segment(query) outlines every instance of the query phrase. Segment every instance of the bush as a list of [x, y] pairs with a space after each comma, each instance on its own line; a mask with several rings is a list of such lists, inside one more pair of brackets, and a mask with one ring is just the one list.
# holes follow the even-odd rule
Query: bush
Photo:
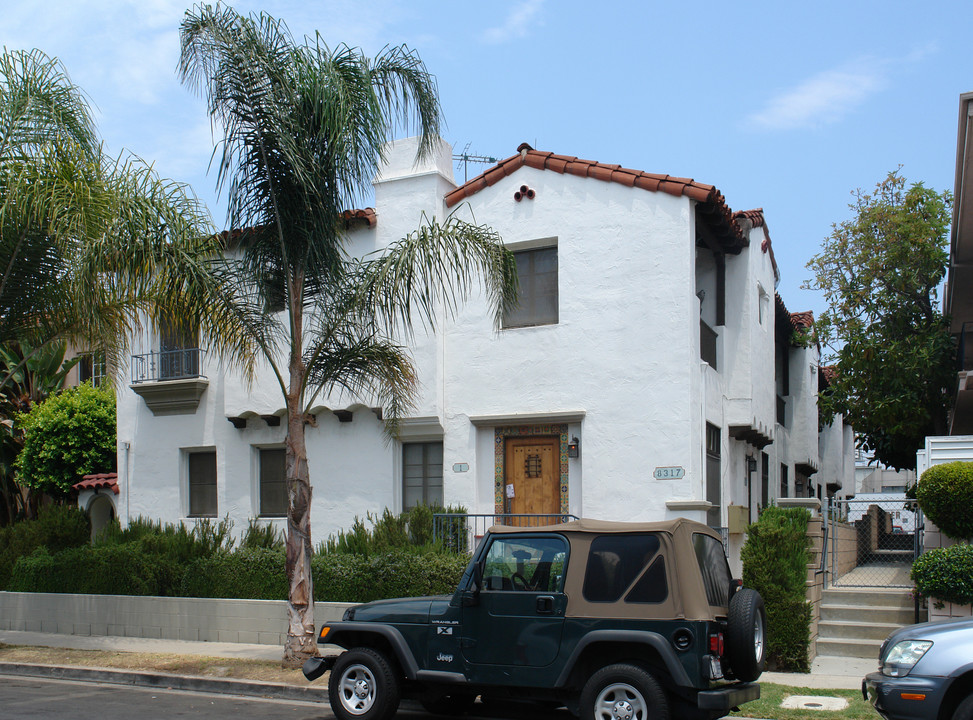
[[959, 544], [944, 548], [932, 549], [923, 554], [914, 562], [911, 575], [918, 591], [922, 596], [944, 602], [949, 602], [961, 605], [973, 605], [973, 545]]
[[24, 431], [24, 446], [15, 463], [23, 483], [40, 491], [60, 495], [66, 494], [86, 474], [109, 471], [114, 468], [116, 457], [116, 410], [114, 394], [109, 387], [95, 388], [87, 383], [62, 391], [31, 407], [30, 412], [18, 414], [16, 421]]
[[69, 548], [88, 544], [90, 540], [90, 522], [86, 515], [75, 506], [61, 506], [55, 505], [42, 508], [36, 520], [25, 520], [0, 529], [0, 590], [5, 589], [10, 581], [11, 575], [18, 558], [29, 555], [41, 547], [45, 547], [51, 552], [57, 552]]
[[916, 498], [920, 507], [927, 518], [937, 525], [940, 530], [950, 538], [968, 540], [973, 539], [973, 462], [953, 462], [933, 466], [922, 473], [920, 480], [916, 489]]
[[283, 550], [257, 547], [245, 547], [235, 552], [198, 559], [189, 565], [183, 577], [180, 593], [186, 597], [257, 599], [281, 600], [287, 598], [288, 592], [285, 568], [285, 556]]
[[51, 555], [43, 546], [30, 555], [21, 557], [15, 565], [9, 589], [16, 592], [34, 592], [129, 595], [163, 595], [161, 579], [165, 572], [158, 558], [145, 555], [135, 546], [121, 546], [75, 547]]
[[467, 540], [465, 519], [452, 519], [442, 530], [443, 538], [433, 541], [433, 514], [446, 513], [466, 514], [465, 508], [418, 505], [396, 517], [387, 507], [380, 517], [367, 512], [366, 519], [373, 525], [370, 530], [361, 518], [356, 517], [351, 530], [340, 531], [318, 546], [317, 553], [322, 555], [338, 553], [343, 554], [355, 554], [367, 556], [395, 551], [405, 551], [417, 553], [440, 552], [444, 550], [465, 554]]
[[768, 665], [786, 671], [808, 672], [811, 608], [806, 599], [807, 566], [810, 561], [809, 540], [806, 533], [810, 514], [806, 509], [769, 507], [761, 513], [758, 522], [749, 526], [747, 539], [741, 552], [744, 584], [760, 592], [765, 602], [768, 623], [766, 648]]
[[453, 594], [469, 560], [466, 556], [430, 553], [423, 555], [398, 551], [369, 557], [337, 553], [313, 556], [312, 561], [315, 600], [335, 602], [366, 602], [387, 598]]

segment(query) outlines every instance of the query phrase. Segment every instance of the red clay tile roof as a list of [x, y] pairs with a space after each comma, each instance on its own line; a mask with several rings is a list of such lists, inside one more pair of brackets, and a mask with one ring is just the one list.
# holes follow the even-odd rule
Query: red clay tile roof
[[446, 206], [451, 207], [525, 166], [541, 170], [552, 170], [558, 173], [591, 178], [656, 192], [663, 192], [675, 196], [685, 196], [699, 203], [706, 220], [729, 252], [738, 252], [749, 243], [733, 219], [733, 215], [723, 196], [715, 186], [698, 183], [691, 179], [651, 173], [626, 168], [616, 165], [534, 150], [529, 144], [523, 143], [518, 148], [518, 154], [500, 161], [493, 167], [445, 195]]
[[769, 252], [776, 279], [779, 280], [779, 270], [774, 253], [768, 227], [766, 223], [764, 212], [762, 208], [733, 212], [733, 219], [738, 223], [743, 220], [751, 222], [751, 228], [763, 228], [765, 238], [761, 245], [762, 252], [767, 253]]
[[78, 491], [85, 490], [95, 490], [103, 488], [107, 488], [112, 490], [114, 494], [118, 495], [120, 493], [117, 482], [117, 473], [113, 472], [112, 473], [92, 474], [83, 476], [83, 480], [71, 486]]
[[351, 209], [343, 212], [342, 216], [345, 221], [346, 229], [350, 227], [357, 222], [364, 222], [370, 228], [377, 226], [377, 214], [374, 208], [369, 207], [364, 209]]
[[791, 313], [790, 317], [791, 323], [795, 329], [806, 329], [812, 327], [814, 323], [813, 311], [805, 311], [803, 312]]

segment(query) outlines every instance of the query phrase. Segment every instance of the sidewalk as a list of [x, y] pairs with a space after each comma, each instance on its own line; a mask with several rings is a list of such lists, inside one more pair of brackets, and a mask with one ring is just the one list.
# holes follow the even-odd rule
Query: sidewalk
[[[326, 700], [327, 692], [322, 683], [308, 683], [302, 686], [216, 678], [202, 678], [158, 673], [61, 666], [53, 667], [0, 662], [0, 674], [25, 674], [55, 678], [156, 686], [174, 687], [182, 689], [311, 700]], [[60, 648], [152, 653], [262, 660], [280, 660], [283, 650], [277, 646], [250, 644], [164, 640], [102, 636], [83, 636], [36, 632], [0, 631], [0, 643], [11, 645], [38, 646]], [[864, 675], [877, 669], [877, 660], [839, 657], [819, 657], [814, 661], [809, 674], [764, 672], [759, 682], [817, 689], [860, 689]]]

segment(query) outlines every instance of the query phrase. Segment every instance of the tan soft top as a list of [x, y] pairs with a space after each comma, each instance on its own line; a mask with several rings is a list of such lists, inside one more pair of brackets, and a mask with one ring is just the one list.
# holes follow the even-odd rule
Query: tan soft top
[[[703, 620], [726, 615], [727, 608], [709, 607], [701, 573], [692, 540], [693, 534], [704, 534], [722, 542], [717, 531], [701, 523], [683, 517], [660, 522], [636, 523], [583, 519], [557, 524], [534, 527], [498, 525], [490, 528], [490, 534], [559, 533], [570, 537], [571, 549], [564, 589], [568, 602], [565, 616], [572, 617], [646, 619], [657, 618], [696, 620]], [[621, 600], [609, 603], [593, 603], [584, 599], [583, 592], [584, 575], [591, 542], [597, 536], [607, 534], [630, 534], [635, 533], [657, 533], [661, 542], [659, 552], [665, 559], [669, 595], [663, 603], [627, 603]]]

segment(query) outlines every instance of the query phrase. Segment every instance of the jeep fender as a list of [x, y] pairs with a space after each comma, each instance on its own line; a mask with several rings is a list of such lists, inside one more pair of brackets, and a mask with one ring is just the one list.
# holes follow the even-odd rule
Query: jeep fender
[[346, 649], [369, 644], [362, 641], [368, 637], [381, 637], [391, 648], [406, 678], [410, 680], [416, 680], [418, 671], [418, 665], [409, 646], [402, 635], [396, 628], [376, 623], [366, 622], [342, 621], [327, 624], [331, 629], [325, 639], [325, 643], [337, 645]]
[[648, 645], [658, 652], [675, 684], [682, 687], [691, 687], [692, 684], [685, 669], [679, 661], [672, 647], [664, 637], [654, 632], [631, 630], [599, 630], [590, 632], [581, 639], [567, 661], [557, 681], [556, 686], [563, 687], [568, 683], [569, 677], [583, 652], [589, 647], [595, 644], [615, 644], [622, 643]]

